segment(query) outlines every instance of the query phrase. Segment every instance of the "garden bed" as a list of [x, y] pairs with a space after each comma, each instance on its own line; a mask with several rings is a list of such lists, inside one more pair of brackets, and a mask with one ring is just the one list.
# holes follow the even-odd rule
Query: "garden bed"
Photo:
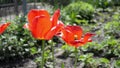
[[[94, 13], [93, 12], [91, 17], [90, 15], [91, 18], [87, 18], [86, 16], [82, 15], [84, 17], [77, 17], [77, 22], [76, 20], [76, 16], [74, 19], [74, 13], [72, 18], [72, 12], [69, 18], [71, 19], [67, 19], [67, 12], [65, 16], [66, 19], [62, 19], [64, 23], [74, 25], [74, 23], [75, 23], [83, 28], [84, 32], [88, 32], [88, 31], [96, 34], [93, 38], [92, 37], [93, 41], [83, 46], [78, 48], [77, 68], [119, 68], [120, 66], [120, 39], [120, 27], [119, 29], [120, 23], [120, 6], [115, 6], [117, 7], [109, 7], [105, 9], [101, 8], [95, 8]], [[1, 47], [8, 49], [8, 50], [11, 51], [10, 54], [4, 53], [7, 59], [5, 58], [1, 60], [3, 62], [1, 63], [0, 64], [0, 68], [39, 68], [41, 63], [41, 41], [36, 40], [31, 36], [29, 31], [25, 29], [20, 29], [26, 21], [27, 20], [21, 20], [22, 16], [21, 18], [18, 18], [15, 24], [11, 25], [5, 33], [0, 37], [1, 39], [0, 41], [2, 41]], [[63, 66], [64, 66], [63, 68], [74, 68], [74, 64], [75, 62], [74, 57], [75, 59], [74, 51], [74, 47], [72, 47], [64, 43], [63, 40], [62, 40], [57, 37], [55, 37], [52, 42], [50, 41], [45, 41], [46, 46], [45, 55], [45, 68], [53, 68], [52, 65], [53, 59], [52, 61], [51, 55], [52, 57], [51, 51], [52, 53], [51, 45], [54, 44], [54, 48], [55, 64], [55, 68], [60, 68]], [[10, 57], [7, 57], [7, 55], [13, 55], [14, 51], [16, 55], [17, 54], [20, 58], [16, 57], [12, 57], [15, 59], [11, 60]], [[49, 9], [45, 9], [48, 10], [52, 15], [52, 13], [49, 5]], [[61, 12], [61, 17], [65, 18], [62, 15], [63, 12]], [[64, 10], [66, 9], [62, 10], [68, 12], [70, 11], [68, 10]], [[14, 50], [14, 47], [16, 47], [16, 53]], [[20, 22], [23, 22], [23, 24], [20, 25]], [[16, 41], [14, 42], [10, 42], [11, 40]], [[7, 39], [7, 41], [4, 41], [2, 40]], [[18, 30], [18, 32], [16, 31], [14, 30]], [[15, 45], [13, 44], [17, 44], [17, 46]], [[3, 50], [4, 51], [2, 52], [7, 52], [5, 51]], [[2, 42], [6, 42], [4, 43], [2, 43]], [[79, 15], [78, 13], [77, 16]], [[11, 48], [11, 50], [10, 50], [9, 49]], [[18, 47], [18, 51], [17, 49]]]

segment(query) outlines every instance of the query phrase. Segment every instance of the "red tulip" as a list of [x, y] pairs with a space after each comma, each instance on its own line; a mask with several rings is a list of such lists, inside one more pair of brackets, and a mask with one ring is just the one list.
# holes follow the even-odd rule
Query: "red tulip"
[[64, 41], [70, 45], [76, 47], [81, 46], [87, 43], [87, 42], [91, 42], [93, 40], [89, 39], [94, 35], [96, 35], [91, 33], [86, 33], [82, 39], [82, 33], [83, 31], [81, 27], [79, 26], [73, 26], [69, 25], [65, 27], [64, 27], [61, 32], [63, 33], [61, 33], [62, 35], [61, 36]]
[[0, 33], [1, 35], [10, 24], [10, 22], [8, 22], [6, 23], [0, 24]]
[[34, 38], [39, 39], [43, 39], [48, 40], [52, 38], [60, 29], [64, 26], [62, 22], [58, 20], [58, 19], [60, 15], [60, 10], [59, 9], [55, 11], [55, 12], [52, 18], [50, 18], [50, 14], [45, 10], [43, 9], [39, 10], [37, 9], [33, 9], [29, 11], [28, 16], [28, 20], [29, 24], [28, 22], [28, 27], [32, 34]]

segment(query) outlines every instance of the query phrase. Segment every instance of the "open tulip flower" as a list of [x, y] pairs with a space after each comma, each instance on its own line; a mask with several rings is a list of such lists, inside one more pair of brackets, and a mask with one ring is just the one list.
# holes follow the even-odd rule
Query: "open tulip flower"
[[1, 35], [10, 24], [9, 22], [1, 24], [0, 25], [0, 33]]
[[89, 39], [94, 35], [96, 35], [91, 33], [86, 33], [82, 39], [82, 35], [83, 31], [82, 28], [79, 26], [73, 26], [69, 25], [65, 27], [64, 27], [61, 32], [62, 32], [61, 35], [62, 39], [68, 44], [77, 48], [79, 46], [81, 46], [87, 43], [87, 42], [91, 42], [93, 40]]
[[50, 39], [62, 28], [63, 24], [62, 22], [58, 20], [58, 19], [60, 15], [60, 10], [59, 9], [55, 11], [54, 15], [51, 17], [50, 18], [50, 14], [45, 10], [43, 9], [39, 10], [37, 9], [33, 9], [29, 11], [28, 16], [28, 21], [29, 23], [24, 25], [24, 26], [22, 27], [27, 28], [31, 31], [33, 37], [37, 39], [41, 39], [48, 40]]

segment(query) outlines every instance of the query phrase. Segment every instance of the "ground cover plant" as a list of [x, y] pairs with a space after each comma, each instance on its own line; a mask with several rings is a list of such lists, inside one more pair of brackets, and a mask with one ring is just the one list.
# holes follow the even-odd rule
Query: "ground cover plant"
[[95, 8], [90, 4], [85, 2], [79, 1], [77, 2], [75, 2], [68, 5], [62, 10], [62, 19], [63, 21], [64, 19], [65, 23], [73, 24], [72, 23], [78, 24], [83, 23], [90, 22], [90, 21], [93, 17], [93, 12], [94, 14]]
[[[39, 10], [41, 9], [31, 10], [30, 13], [25, 18], [21, 17], [18, 17], [14, 20], [10, 21], [11, 23], [4, 31], [0, 36], [0, 61], [6, 63], [4, 66], [3, 63], [0, 63], [0, 67], [6, 68], [7, 67], [13, 67], [17, 68], [21, 67], [30, 68], [24, 65], [26, 63], [29, 65], [33, 65], [31, 64], [34, 63], [33, 67], [31, 68], [43, 68], [41, 67], [50, 68], [119, 68], [120, 66], [120, 27], [119, 29], [120, 23], [120, 6], [116, 5], [114, 7], [113, 3], [108, 3], [108, 5], [100, 5], [96, 7], [91, 3], [87, 1], [82, 2], [84, 1], [76, 2], [74, 0], [74, 4], [73, 2], [57, 10], [55, 9], [52, 13], [54, 14], [48, 14], [47, 10]], [[92, 38], [88, 40], [88, 37], [85, 41], [86, 32], [88, 34], [87, 32], [93, 33], [91, 35], [95, 34]], [[49, 25], [46, 29], [46, 24], [42, 23], [46, 23], [46, 21], [50, 23], [54, 23], [51, 28], [49, 23], [47, 25]], [[27, 63], [28, 61], [18, 61], [21, 60], [25, 60], [28, 59], [33, 63]], [[63, 29], [59, 32], [59, 28], [60, 30], [62, 26]], [[60, 24], [54, 24], [57, 23], [57, 19]], [[106, 1], [102, 1], [104, 2], [100, 2], [105, 4]], [[17, 63], [13, 63], [13, 60], [17, 62]], [[44, 46], [44, 53], [43, 50], [43, 44]], [[86, 40], [87, 44], [84, 44]], [[23, 63], [18, 63], [19, 62], [25, 62]], [[41, 23], [39, 25], [39, 22], [43, 22]], [[48, 37], [46, 37], [47, 35], [48, 33]], [[24, 23], [29, 22], [26, 24]], [[70, 24], [70, 26], [67, 25]], [[41, 30], [41, 32], [38, 31]], [[42, 11], [43, 13], [40, 12]], [[51, 33], [48, 32], [50, 31]], [[54, 33], [51, 32], [53, 31]]]

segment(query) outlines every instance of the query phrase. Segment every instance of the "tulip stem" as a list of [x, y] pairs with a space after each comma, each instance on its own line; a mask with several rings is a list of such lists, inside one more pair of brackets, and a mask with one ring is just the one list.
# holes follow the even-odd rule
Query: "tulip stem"
[[45, 67], [44, 66], [44, 48], [45, 40], [42, 40], [42, 50], [41, 48], [42, 52], [42, 59], [41, 68]]
[[75, 48], [75, 61], [74, 68], [76, 68], [77, 64], [77, 63], [78, 53], [77, 55], [78, 51], [77, 53], [77, 48]]
[[61, 68], [64, 68], [65, 67], [63, 62], [61, 65]]
[[52, 42], [52, 56], [53, 64], [53, 68], [55, 68], [55, 62], [54, 59], [55, 61], [54, 56], [54, 44]]

